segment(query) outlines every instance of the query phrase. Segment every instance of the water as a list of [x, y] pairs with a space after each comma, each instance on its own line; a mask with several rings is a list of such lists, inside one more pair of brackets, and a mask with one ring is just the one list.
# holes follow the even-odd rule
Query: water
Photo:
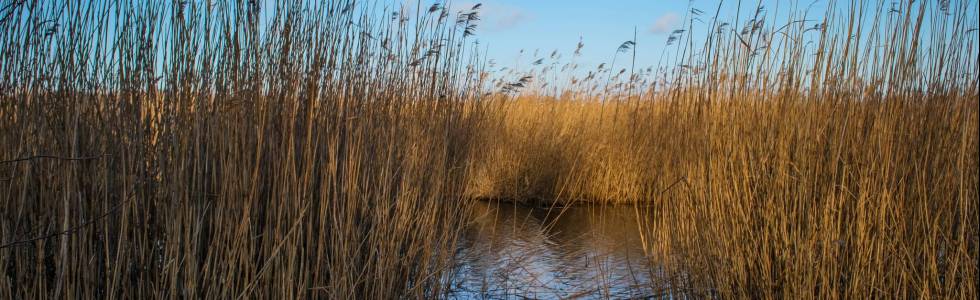
[[550, 209], [534, 208], [506, 202], [488, 202], [480, 201], [474, 211], [458, 252], [459, 267], [453, 275], [451, 298], [547, 298], [640, 298], [661, 295], [650, 288], [655, 266], [644, 256], [634, 208], [630, 206], [576, 206]]

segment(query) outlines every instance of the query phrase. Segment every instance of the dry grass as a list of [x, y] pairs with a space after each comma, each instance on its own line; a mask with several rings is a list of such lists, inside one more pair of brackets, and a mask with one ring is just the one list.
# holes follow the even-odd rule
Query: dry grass
[[463, 30], [469, 23], [438, 7], [410, 18], [389, 18], [398, 8], [374, 8], [350, 1], [267, 3], [263, 1], [152, 1], [131, 3], [111, 1], [4, 1], [0, 54], [0, 159], [0, 219], [0, 266], [0, 298], [283, 298], [316, 297], [376, 299], [438, 295], [443, 291], [439, 275], [446, 269], [467, 204], [458, 198], [469, 142], [471, 94], [460, 89], [474, 81], [473, 70], [464, 68], [471, 58]]
[[[571, 90], [552, 90], [541, 84], [516, 97], [496, 100], [490, 111], [483, 154], [477, 156], [468, 191], [478, 197], [598, 202], [644, 202], [636, 211], [650, 259], [667, 267], [665, 292], [707, 297], [738, 298], [973, 298], [977, 297], [978, 227], [978, 125], [976, 1], [924, 1], [867, 7], [858, 1], [828, 8], [824, 23], [767, 20], [765, 8], [743, 7], [752, 19], [734, 30], [721, 26], [699, 46], [680, 31], [671, 36], [671, 43], [678, 44], [675, 67], [661, 69], [659, 82], [617, 81], [605, 86], [606, 78], [624, 70], [597, 68], [589, 77], [568, 79]], [[550, 70], [542, 67], [527, 72], [546, 76]]]
[[670, 105], [646, 103], [616, 112], [612, 105], [593, 100], [581, 101], [556, 99], [544, 96], [521, 96], [514, 99], [497, 101], [485, 115], [486, 120], [478, 131], [480, 136], [467, 189], [468, 196], [477, 198], [530, 199], [547, 202], [556, 201], [569, 204], [581, 201], [619, 203], [650, 201], [648, 189], [662, 189], [661, 185], [682, 178], [687, 156], [687, 134], [679, 134], [693, 129], [694, 124], [677, 115], [679, 111]]
[[683, 168], [685, 182], [655, 198], [654, 205], [637, 211], [649, 222], [643, 226], [650, 256], [679, 272], [693, 274], [691, 281], [674, 283], [693, 288], [698, 293], [734, 297], [768, 298], [798, 296], [858, 298], [876, 297], [973, 298], [977, 293], [977, 101], [964, 98], [933, 102], [927, 99], [866, 103], [837, 103], [792, 101], [782, 105], [720, 104], [708, 111], [712, 121], [686, 138], [695, 140]]

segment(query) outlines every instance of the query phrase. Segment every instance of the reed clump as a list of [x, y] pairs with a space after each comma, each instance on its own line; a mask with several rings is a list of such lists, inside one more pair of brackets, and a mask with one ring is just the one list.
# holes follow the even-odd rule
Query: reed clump
[[[598, 68], [581, 77], [568, 79], [564, 89], [531, 84], [516, 96], [494, 99], [486, 153], [478, 154], [468, 191], [483, 197], [517, 199], [541, 198], [562, 203], [640, 202], [636, 209], [648, 257], [665, 268], [656, 272], [659, 289], [669, 294], [730, 298], [911, 298], [973, 298], [977, 296], [978, 229], [978, 111], [976, 1], [922, 1], [887, 4], [852, 1], [829, 4], [825, 12], [812, 13], [791, 4], [789, 21], [768, 17], [768, 9], [761, 6], [739, 7], [749, 15], [726, 22], [694, 8], [686, 19], [701, 18], [672, 33], [668, 40], [667, 67], [652, 69], [652, 79], [629, 75], [630, 69]], [[710, 24], [700, 41], [691, 36], [696, 24]], [[543, 77], [554, 71], [544, 67], [523, 71]]]
[[0, 185], [0, 298], [289, 298], [315, 297], [376, 299], [441, 295], [445, 289], [441, 274], [451, 266], [450, 256], [468, 204], [458, 198], [470, 146], [471, 119], [478, 115], [474, 94], [462, 88], [476, 83], [468, 37], [477, 11], [451, 12], [443, 7], [374, 6], [358, 1], [85, 1], [2, 1], [0, 14]]

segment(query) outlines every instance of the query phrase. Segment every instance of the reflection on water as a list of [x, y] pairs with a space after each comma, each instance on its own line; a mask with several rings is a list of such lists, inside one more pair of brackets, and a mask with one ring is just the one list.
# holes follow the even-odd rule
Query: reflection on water
[[576, 206], [549, 210], [522, 206], [514, 203], [480, 201], [474, 210], [469, 227], [459, 249], [459, 266], [453, 276], [451, 298], [630, 298], [655, 296], [649, 284], [655, 269], [648, 260], [644, 258], [634, 211], [631, 206]]

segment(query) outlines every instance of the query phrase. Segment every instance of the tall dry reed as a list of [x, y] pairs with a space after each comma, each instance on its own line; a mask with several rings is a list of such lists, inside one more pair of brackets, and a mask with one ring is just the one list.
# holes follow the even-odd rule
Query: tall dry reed
[[379, 298], [443, 296], [470, 198], [501, 198], [549, 203], [636, 202], [646, 256], [658, 266], [656, 288], [671, 294], [731, 298], [856, 298], [879, 297], [972, 298], [977, 297], [978, 169], [977, 2], [967, 1], [829, 2], [825, 11], [810, 11], [809, 3], [785, 2], [774, 9], [738, 0], [734, 20], [720, 20], [722, 6], [689, 10], [685, 25], [669, 35], [658, 68], [623, 67], [628, 55], [637, 56], [636, 40], [619, 44], [615, 63], [579, 73], [574, 60], [559, 66], [557, 52], [535, 60], [529, 73], [488, 74], [467, 41], [479, 19], [476, 7], [457, 12], [439, 5], [402, 8], [381, 3], [285, 1], [197, 1], [122, 3], [107, 1], [5, 1], [0, 7], [0, 191], [0, 298], [288, 297]]
[[452, 12], [441, 6], [403, 7], [356, 1], [2, 1], [0, 16], [0, 182], [0, 298], [281, 298], [318, 297], [375, 299], [440, 295], [445, 289], [441, 281], [468, 203], [458, 199], [469, 143], [475, 95], [465, 87], [476, 84], [475, 58], [468, 39], [478, 18], [475, 10]]
[[[657, 285], [667, 293], [721, 298], [973, 298], [977, 297], [978, 229], [978, 146], [977, 1], [908, 1], [904, 2], [832, 1], [824, 11], [808, 11], [806, 3], [786, 2], [791, 7], [770, 8], [738, 2], [739, 13], [725, 23], [713, 9], [690, 9], [686, 24], [668, 36], [664, 66], [638, 76], [628, 76], [629, 68], [601, 66], [564, 83], [565, 88], [552, 89], [553, 83], [511, 87], [512, 80], [526, 73], [507, 74], [497, 82], [512, 96], [496, 98], [480, 132], [484, 137], [466, 191], [478, 197], [564, 202], [641, 202], [636, 210], [649, 259], [665, 268]], [[776, 9], [790, 10], [788, 20], [771, 17]], [[546, 77], [551, 68], [527, 69], [527, 73]], [[700, 28], [703, 41], [690, 33]]]

